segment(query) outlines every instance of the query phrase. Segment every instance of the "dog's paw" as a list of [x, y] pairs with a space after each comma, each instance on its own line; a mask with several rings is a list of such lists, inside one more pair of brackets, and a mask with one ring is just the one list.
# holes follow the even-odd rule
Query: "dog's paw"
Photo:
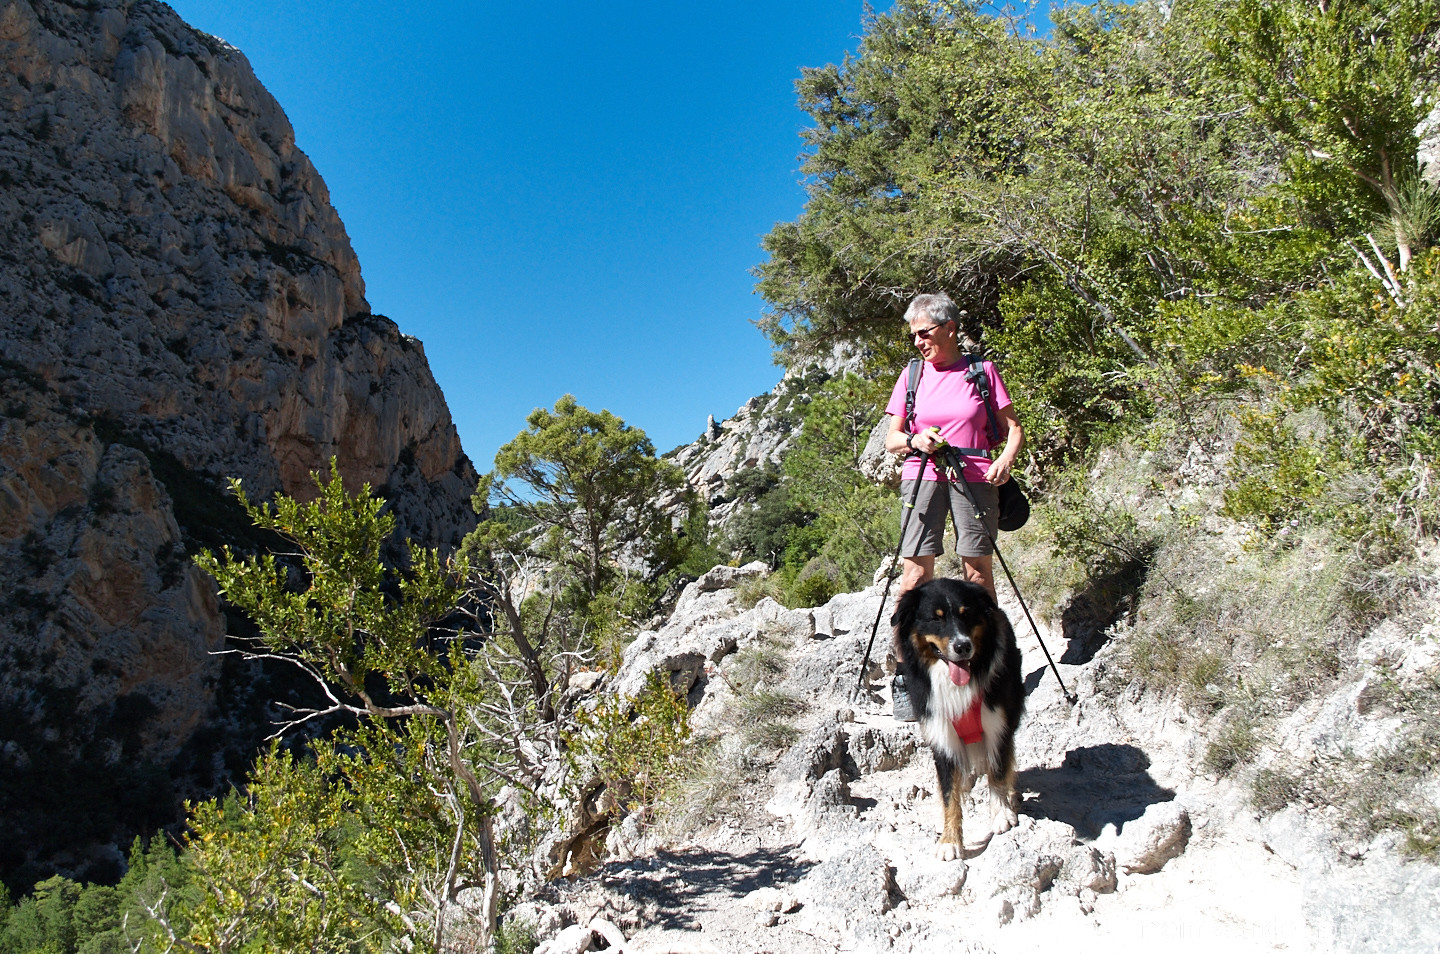
[[937, 844], [935, 852], [935, 856], [938, 860], [946, 862], [955, 860], [961, 858], [963, 854], [963, 849], [961, 845], [956, 843], [943, 841]]
[[996, 835], [1001, 834], [1015, 827], [1018, 823], [1018, 816], [1015, 810], [1005, 806], [997, 809], [992, 816], [992, 833]]

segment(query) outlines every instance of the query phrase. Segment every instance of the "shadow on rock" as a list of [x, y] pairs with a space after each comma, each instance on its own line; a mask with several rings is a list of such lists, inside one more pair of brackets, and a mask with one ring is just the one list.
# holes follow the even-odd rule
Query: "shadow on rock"
[[790, 850], [756, 850], [742, 854], [713, 851], [658, 852], [652, 857], [602, 866], [597, 872], [610, 892], [625, 894], [648, 913], [647, 921], [669, 929], [699, 930], [701, 913], [714, 909], [716, 902], [726, 897], [741, 898], [760, 888], [790, 886], [801, 880], [815, 864], [798, 860]]
[[1037, 688], [1044, 677], [1048, 667], [1042, 666], [1025, 676], [1024, 683], [1024, 694], [1028, 697]]
[[1111, 627], [1134, 610], [1138, 595], [1146, 580], [1149, 571], [1153, 549], [1147, 547], [1134, 554], [1115, 555], [1115, 560], [1098, 573], [1093, 573], [1085, 585], [1070, 600], [1062, 612], [1060, 621], [1061, 631], [1068, 644], [1058, 662], [1070, 665], [1080, 665], [1089, 662], [1108, 641]]
[[1082, 837], [1095, 839], [1107, 823], [1122, 831], [1125, 823], [1141, 817], [1149, 805], [1174, 799], [1175, 792], [1157, 784], [1149, 774], [1150, 758], [1134, 745], [1106, 743], [1101, 745], [1078, 747], [1067, 752], [1061, 767], [1024, 770], [1017, 775], [1017, 788], [1025, 794], [1020, 811], [1032, 817], [1051, 819], [1070, 825]]

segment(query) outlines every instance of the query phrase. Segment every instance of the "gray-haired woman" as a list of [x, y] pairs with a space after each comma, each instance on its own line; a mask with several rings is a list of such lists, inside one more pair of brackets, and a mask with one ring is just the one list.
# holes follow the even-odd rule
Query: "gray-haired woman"
[[986, 587], [994, 595], [992, 540], [998, 528], [997, 487], [1010, 479], [1010, 471], [1025, 439], [1007, 391], [993, 363], [986, 361], [981, 365], [993, 403], [993, 409], [1004, 440], [1000, 451], [983, 456], [979, 453], [964, 454], [963, 478], [986, 515], [987, 528], [980, 526], [961, 489], [948, 486], [931, 461], [921, 474], [918, 454], [930, 454], [945, 446], [975, 451], [991, 449], [987, 412], [977, 384], [967, 377], [971, 365], [963, 353], [958, 308], [947, 294], [920, 294], [908, 306], [904, 319], [923, 360], [915, 398], [913, 423], [905, 418], [908, 373], [901, 372], [885, 411], [892, 417], [884, 446], [892, 453], [912, 454], [902, 473], [901, 498], [908, 501], [916, 480], [922, 481], [900, 550], [903, 561], [900, 594], [934, 578], [935, 557], [944, 552], [943, 539], [947, 511], [954, 520], [965, 578]]

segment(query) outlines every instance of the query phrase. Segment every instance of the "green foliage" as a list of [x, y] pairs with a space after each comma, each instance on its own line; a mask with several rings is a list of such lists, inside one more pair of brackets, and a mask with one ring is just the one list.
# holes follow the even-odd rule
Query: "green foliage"
[[684, 517], [673, 541], [674, 555], [670, 558], [674, 565], [669, 577], [696, 578], [712, 568], [727, 562], [728, 556], [714, 541], [710, 526], [709, 509], [703, 501], [696, 499]]
[[[812, 559], [820, 562], [833, 585], [832, 593], [867, 585], [875, 566], [893, 550], [899, 532], [894, 523], [894, 500], [890, 494], [861, 475], [858, 463], [871, 432], [880, 419], [879, 406], [890, 390], [883, 381], [868, 381], [851, 373], [826, 382], [804, 409], [802, 429], [782, 464], [791, 496], [800, 507], [818, 514], [810, 529], [824, 540]], [[800, 580], [815, 575], [812, 565], [801, 568]], [[791, 566], [799, 564], [799, 559], [790, 559]]]
[[[1394, 390], [1396, 363], [1410, 370], [1405, 386], [1425, 389], [1435, 364], [1404, 337], [1433, 328], [1405, 294], [1374, 299], [1384, 268], [1367, 246], [1368, 266], [1346, 244], [1380, 212], [1402, 233], [1400, 271], [1428, 240], [1430, 195], [1415, 179], [1415, 126], [1434, 104], [1436, 8], [1432, 0], [1383, 3], [1100, 4], [1052, 9], [1053, 33], [1039, 38], [977, 4], [908, 0], [871, 19], [857, 57], [803, 75], [799, 102], [814, 118], [805, 165], [810, 192], [804, 216], [771, 232], [758, 286], [773, 308], [764, 325], [787, 360], [846, 338], [893, 359], [904, 351], [894, 320], [911, 294], [944, 287], [970, 312], [967, 321], [1001, 360], [1040, 465], [1051, 468], [1139, 430], [1165, 408], [1198, 440], [1195, 422], [1218, 397], [1247, 396], [1277, 380], [1340, 419], [1371, 394]], [[1433, 402], [1406, 400], [1400, 416], [1433, 415]]]
[[[1292, 0], [1243, 0], [1233, 6], [1225, 24], [1227, 34], [1214, 47], [1222, 62], [1239, 76], [1259, 117], [1299, 148], [1291, 153], [1291, 162], [1324, 172], [1334, 169], [1369, 186], [1371, 200], [1393, 210], [1399, 206], [1398, 175], [1412, 169], [1418, 143], [1414, 130], [1427, 113], [1433, 89], [1428, 82], [1435, 37], [1440, 30], [1440, 6], [1430, 0], [1368, 0], [1323, 4]], [[1308, 168], [1295, 177], [1299, 182], [1315, 177]]]
[[572, 779], [583, 780], [596, 776], [632, 811], [654, 805], [677, 774], [677, 762], [690, 737], [689, 710], [685, 698], [673, 690], [666, 675], [655, 669], [647, 675], [645, 687], [634, 697], [606, 696], [591, 710], [578, 710], [574, 727], [565, 736]]
[[1433, 250], [1417, 258], [1404, 282], [1404, 303], [1383, 292], [1366, 273], [1354, 273], [1265, 310], [1276, 325], [1282, 321], [1302, 347], [1290, 368], [1252, 367], [1246, 370], [1269, 402], [1240, 411], [1241, 433], [1230, 468], [1231, 485], [1225, 490], [1226, 512], [1268, 534], [1283, 524], [1324, 523], [1374, 549], [1396, 551], [1409, 541], [1435, 532], [1440, 514], [1422, 462], [1434, 459], [1440, 446], [1440, 280], [1437, 276], [1440, 255]]
[[817, 515], [796, 503], [778, 468], [768, 462], [760, 467], [742, 470], [733, 477], [726, 488], [727, 495], [743, 507], [729, 522], [726, 545], [735, 552], [740, 563], [762, 560], [774, 568], [779, 567], [787, 553], [803, 554], [807, 561], [816, 548], [811, 536], [803, 533]]
[[688, 519], [698, 511], [698, 503], [685, 491], [683, 474], [671, 463], [657, 458], [645, 432], [626, 424], [608, 411], [591, 412], [567, 394], [551, 410], [535, 409], [527, 419], [527, 428], [497, 452], [494, 469], [481, 478], [473, 502], [482, 519], [462, 550], [483, 564], [522, 564], [538, 558], [552, 569], [544, 589], [556, 597], [560, 609], [600, 642], [613, 637], [649, 609], [662, 588], [658, 580], [678, 565], [706, 560], [708, 541], [691, 518], [677, 535], [665, 502], [678, 499]]
[[506, 919], [496, 933], [494, 954], [532, 954], [538, 944], [534, 926], [531, 922]]
[[[195, 562], [218, 581], [225, 598], [257, 623], [264, 647], [338, 681], [365, 705], [359, 712], [381, 714], [367, 680], [380, 679], [388, 690], [417, 701], [423, 693], [422, 682], [444, 673], [444, 662], [431, 641], [431, 625], [451, 611], [460, 596], [464, 566], [444, 566], [436, 553], [411, 545], [408, 570], [390, 579], [380, 558], [382, 546], [394, 531], [394, 517], [381, 512], [385, 502], [371, 494], [367, 484], [354, 498], [347, 495], [333, 459], [329, 482], [315, 481], [320, 494], [308, 504], [283, 495], [272, 505], [251, 503], [237, 481], [231, 483], [233, 492], [257, 527], [278, 534], [297, 548], [304, 588], [291, 588], [288, 570], [269, 554], [237, 558], [227, 547], [219, 557], [205, 550]], [[386, 594], [385, 585], [393, 581], [398, 599]]]
[[[349, 799], [343, 785], [334, 785], [319, 766], [273, 748], [253, 768], [244, 793], [197, 805], [191, 814], [188, 859], [206, 890], [182, 910], [189, 927], [182, 940], [200, 950], [219, 951], [239, 949], [348, 951], [379, 948], [385, 939], [406, 934], [400, 913], [413, 910], [413, 892], [401, 885], [395, 914], [386, 908], [385, 878], [375, 885], [359, 871], [354, 829], [371, 819], [351, 819], [347, 813], [363, 801], [363, 794]], [[433, 845], [415, 845], [420, 857], [434, 857]], [[403, 779], [390, 779], [398, 797], [403, 794]], [[327, 747], [323, 754], [332, 761], [335, 753]]]
[[1232, 483], [1224, 492], [1224, 513], [1237, 519], [1251, 521], [1266, 532], [1275, 532], [1295, 519], [1324, 491], [1326, 479], [1321, 455], [1310, 442], [1301, 439], [1293, 428], [1277, 418], [1277, 414], [1247, 410], [1241, 415], [1242, 434], [1231, 461]]
[[233, 491], [256, 525], [288, 541], [291, 565], [270, 556], [201, 555], [196, 562], [216, 578], [225, 599], [256, 621], [258, 645], [248, 650], [290, 661], [315, 678], [330, 702], [326, 708], [292, 710], [291, 727], [313, 720], [353, 719], [312, 744], [313, 759], [273, 749], [256, 762], [243, 793], [192, 807], [186, 861], [202, 891], [190, 898], [173, 898], [155, 920], [157, 938], [174, 937], [198, 950], [359, 950], [401, 944], [412, 950], [441, 949], [458, 890], [469, 884], [486, 885], [482, 925], [493, 925], [500, 856], [493, 829], [495, 791], [506, 782], [525, 785], [515, 756], [499, 740], [529, 738], [530, 725], [493, 702], [497, 696], [529, 706], [545, 696], [522, 672], [514, 685], [507, 684], [503, 637], [480, 644], [435, 628], [438, 621], [453, 614], [466, 585], [467, 566], [411, 544], [408, 566], [392, 571], [379, 558], [395, 524], [366, 486], [348, 495], [333, 461], [329, 481], [316, 480], [318, 496], [305, 505], [283, 495], [270, 505], [251, 504], [237, 483]]
[[77, 883], [57, 875], [37, 885], [32, 893], [11, 906], [7, 893], [0, 887], [0, 951], [4, 954], [131, 954], [146, 936], [149, 911], [168, 891], [185, 893], [191, 890], [175, 851], [158, 835], [146, 848], [138, 838], [131, 849], [128, 870], [116, 886]]

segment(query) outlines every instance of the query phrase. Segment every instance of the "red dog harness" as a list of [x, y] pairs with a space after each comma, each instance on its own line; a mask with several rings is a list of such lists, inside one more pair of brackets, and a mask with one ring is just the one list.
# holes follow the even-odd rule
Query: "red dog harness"
[[[960, 717], [952, 720], [952, 725], [957, 735], [965, 745], [983, 741], [983, 727], [981, 717], [981, 695], [976, 693], [971, 704]], [[950, 678], [955, 685], [963, 687], [969, 683], [971, 676], [968, 663], [959, 664], [946, 660]]]
[[962, 716], [951, 721], [957, 735], [964, 744], [980, 743], [983, 739], [983, 728], [981, 718], [981, 697], [977, 694], [972, 703]]

